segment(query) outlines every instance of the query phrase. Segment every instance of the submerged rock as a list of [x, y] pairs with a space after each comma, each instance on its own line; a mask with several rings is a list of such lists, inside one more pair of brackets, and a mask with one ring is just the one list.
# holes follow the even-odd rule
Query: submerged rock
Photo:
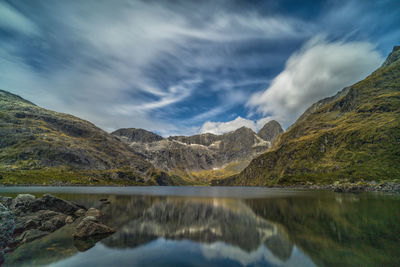
[[49, 234], [49, 232], [44, 231], [36, 229], [31, 229], [26, 231], [15, 239], [14, 242], [19, 245], [22, 244], [30, 242], [36, 239], [40, 238]]

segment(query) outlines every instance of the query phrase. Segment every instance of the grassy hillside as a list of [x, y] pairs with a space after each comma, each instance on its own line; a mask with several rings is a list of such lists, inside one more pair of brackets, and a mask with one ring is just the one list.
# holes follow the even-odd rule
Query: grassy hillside
[[114, 136], [107, 133], [90, 123], [70, 115], [50, 111], [39, 107], [28, 101], [8, 92], [0, 90], [0, 184], [56, 184], [60, 183], [85, 184], [157, 184], [157, 179], [166, 179], [163, 173], [156, 169], [131, 148], [123, 143]]
[[226, 180], [221, 184], [242, 185], [251, 185], [300, 184], [304, 183], [325, 184], [336, 182], [377, 181], [388, 180], [400, 182], [400, 50], [396, 47], [383, 66], [369, 76], [364, 80], [344, 89], [335, 96], [319, 101], [309, 108], [281, 137], [274, 149], [254, 159], [247, 168], [237, 175]]

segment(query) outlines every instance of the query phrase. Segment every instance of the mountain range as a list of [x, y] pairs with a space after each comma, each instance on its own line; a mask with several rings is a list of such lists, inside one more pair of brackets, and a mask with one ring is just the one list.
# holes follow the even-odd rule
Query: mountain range
[[335, 95], [321, 100], [310, 106], [285, 133], [278, 122], [270, 121], [257, 133], [245, 127], [220, 135], [208, 133], [191, 136], [171, 136], [166, 138], [143, 129], [127, 128], [108, 133], [89, 122], [70, 115], [44, 109], [14, 94], [0, 90], [0, 184], [102, 184], [157, 185], [207, 184], [222, 185], [264, 185], [325, 184], [366, 181], [400, 181], [400, 47], [396, 46], [381, 67], [363, 80], [340, 91]]
[[[234, 162], [249, 161], [257, 155], [269, 149], [272, 140], [283, 131], [280, 125], [276, 122], [272, 122], [261, 130], [270, 139], [264, 140], [250, 129], [243, 127], [237, 130], [223, 135], [205, 134], [190, 136], [173, 136], [165, 138], [143, 129], [120, 129], [110, 134], [97, 127], [91, 123], [73, 116], [44, 109], [14, 94], [0, 90], [0, 182], [8, 184], [70, 184], [153, 184], [157, 185], [190, 183], [192, 181], [184, 181], [176, 172], [183, 175], [187, 171], [198, 171], [224, 167], [224, 165]], [[246, 166], [242, 164], [241, 169]]]

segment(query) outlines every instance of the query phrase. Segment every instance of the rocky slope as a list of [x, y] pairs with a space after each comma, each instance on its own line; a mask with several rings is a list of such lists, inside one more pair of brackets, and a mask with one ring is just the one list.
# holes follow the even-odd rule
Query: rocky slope
[[58, 113], [41, 108], [18, 96], [5, 91], [0, 90], [0, 183], [68, 183], [72, 181], [78, 183], [125, 183], [143, 183], [147, 182], [154, 183], [154, 178], [160, 174], [145, 158], [113, 135], [107, 133], [89, 122], [67, 114]]
[[232, 162], [242, 161], [251, 159], [270, 148], [272, 140], [283, 131], [278, 122], [274, 122], [266, 125], [262, 131], [264, 138], [262, 138], [250, 129], [245, 127], [236, 130], [222, 135], [216, 135], [208, 133], [191, 136], [172, 136], [167, 138], [163, 138], [150, 132], [140, 129], [121, 129], [114, 132], [113, 134], [128, 144], [136, 151], [146, 156], [146, 159], [160, 169], [167, 171], [179, 169], [180, 170], [197, 171], [223, 167], [223, 166]]
[[276, 137], [277, 137], [284, 132], [281, 126], [277, 121], [273, 120], [265, 124], [262, 129], [259, 130], [257, 134], [260, 137], [265, 140], [268, 140], [272, 142], [274, 141]]
[[163, 137], [158, 135], [154, 133], [143, 129], [131, 128], [122, 128], [124, 129], [119, 129], [113, 132], [112, 134], [119, 137], [127, 142], [133, 142], [148, 143], [156, 141], [159, 141], [163, 139]]
[[256, 158], [238, 175], [225, 180], [224, 184], [239, 185], [264, 185], [285, 184], [349, 182], [375, 180], [386, 180], [399, 181], [400, 175], [400, 47], [395, 47], [383, 65], [364, 80], [342, 90], [334, 96], [322, 100], [312, 105], [280, 138], [274, 149]]

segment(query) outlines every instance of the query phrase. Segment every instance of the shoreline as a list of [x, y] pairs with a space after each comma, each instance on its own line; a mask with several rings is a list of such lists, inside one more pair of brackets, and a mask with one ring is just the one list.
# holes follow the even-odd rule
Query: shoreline
[[[366, 192], [385, 193], [400, 194], [400, 183], [390, 182], [384, 182], [380, 183], [366, 183], [347, 183], [339, 184], [317, 185], [313, 184], [293, 185], [283, 185], [261, 186], [243, 186], [225, 185], [221, 187], [256, 187], [276, 189], [287, 189], [314, 190], [316, 191], [321, 190], [330, 191], [338, 193], [362, 193]], [[105, 185], [69, 184], [44, 185], [40, 184], [19, 184], [15, 185], [7, 184], [0, 184], [0, 188], [4, 187], [150, 187], [164, 187], [166, 186], [152, 185], [120, 185], [116, 184], [112, 185]], [[189, 185], [195, 187], [220, 187], [213, 185]], [[169, 185], [172, 187], [184, 187], [186, 186], [174, 185]]]

